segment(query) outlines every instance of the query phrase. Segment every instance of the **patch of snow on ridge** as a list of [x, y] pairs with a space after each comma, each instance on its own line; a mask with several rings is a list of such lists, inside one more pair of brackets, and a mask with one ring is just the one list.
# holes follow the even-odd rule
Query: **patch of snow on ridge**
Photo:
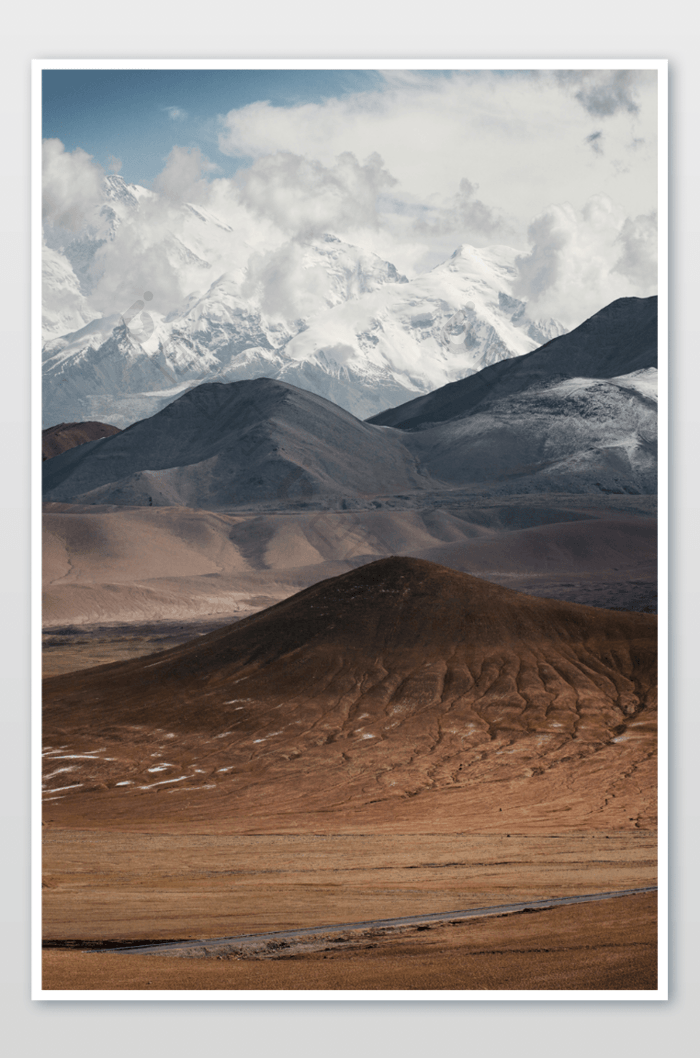
[[647, 368], [622, 376], [617, 377], [610, 380], [613, 383], [623, 388], [633, 389], [642, 396], [658, 401], [658, 369], [654, 368]]
[[643, 397], [653, 400], [658, 402], [658, 368], [646, 368], [629, 374], [602, 380], [598, 378], [575, 377], [551, 384], [546, 390], [547, 394], [555, 395], [561, 397], [569, 397], [581, 392], [605, 385], [613, 386], [633, 391]]

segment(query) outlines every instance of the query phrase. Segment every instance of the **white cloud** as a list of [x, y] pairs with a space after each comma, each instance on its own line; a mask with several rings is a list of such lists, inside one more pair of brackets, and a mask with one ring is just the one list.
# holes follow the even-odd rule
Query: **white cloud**
[[134, 300], [142, 298], [144, 291], [149, 290], [155, 295], [154, 307], [161, 312], [167, 312], [179, 304], [188, 292], [187, 287], [192, 281], [192, 266], [178, 254], [178, 238], [168, 228], [177, 228], [177, 223], [170, 225], [164, 213], [151, 208], [147, 205], [133, 222], [122, 223], [115, 238], [101, 245], [95, 254], [91, 268], [94, 284], [90, 294], [90, 304], [104, 316], [124, 312]]
[[189, 114], [183, 109], [176, 106], [167, 106], [162, 109], [167, 112], [172, 121], [177, 121], [186, 120]]
[[657, 284], [658, 270], [658, 236], [657, 213], [654, 211], [647, 215], [641, 215], [634, 218], [626, 218], [619, 235], [619, 240], [622, 250], [621, 255], [613, 270], [635, 282], [647, 293], [653, 293]]
[[604, 194], [590, 199], [580, 212], [568, 204], [551, 206], [534, 219], [528, 230], [531, 250], [517, 259], [520, 276], [515, 293], [529, 299], [528, 314], [534, 318], [551, 316], [570, 326], [575, 326], [610, 302], [621, 296], [647, 296], [655, 291], [655, 218], [651, 216], [631, 219]]
[[180, 204], [186, 201], [197, 201], [208, 196], [208, 185], [204, 174], [215, 171], [218, 167], [210, 162], [198, 148], [185, 149], [176, 145], [171, 150], [167, 158], [164, 168], [154, 181], [153, 187], [156, 192], [172, 203]]
[[[520, 294], [529, 298], [531, 316], [555, 316], [571, 327], [618, 296], [655, 292], [656, 129], [654, 75], [624, 71], [457, 72], [445, 76], [411, 71], [385, 73], [372, 90], [314, 103], [278, 107], [262, 101], [232, 111], [220, 119], [219, 147], [240, 163], [235, 177], [222, 177], [200, 150], [173, 147], [149, 197], [141, 194], [138, 207], [95, 252], [90, 307], [104, 314], [122, 311], [146, 290], [154, 291], [153, 310], [164, 313], [178, 307], [191, 292], [203, 292], [223, 273], [233, 274], [270, 314], [292, 319], [312, 315], [327, 298], [327, 279], [315, 268], [303, 267], [303, 241], [328, 232], [380, 255], [410, 277], [446, 259], [462, 242], [479, 246], [506, 243], [520, 249]], [[100, 200], [102, 172], [84, 151], [67, 152], [57, 139], [45, 151], [46, 213], [48, 223], [86, 227]], [[164, 108], [173, 120], [181, 120], [184, 110]]]
[[79, 148], [71, 152], [67, 151], [59, 139], [45, 139], [43, 143], [42, 168], [43, 188], [43, 217], [45, 223], [74, 232], [79, 230], [91, 220], [104, 200], [103, 189], [103, 171], [86, 152]]
[[[397, 200], [431, 202], [447, 210], [463, 178], [480, 187], [482, 201], [519, 221], [523, 238], [529, 220], [553, 202], [569, 201], [578, 209], [594, 194], [601, 192], [626, 203], [630, 213], [646, 212], [655, 205], [656, 152], [655, 75], [638, 71], [629, 79], [626, 71], [576, 71], [573, 79], [560, 78], [555, 72], [457, 72], [444, 76], [402, 71], [386, 74], [382, 85], [369, 91], [295, 106], [274, 106], [268, 102], [258, 102], [229, 112], [220, 119], [219, 146], [223, 153], [242, 159], [258, 159], [284, 151], [330, 167], [346, 151], [363, 160], [376, 152], [397, 182], [392, 193]], [[594, 154], [588, 142], [591, 112], [605, 119], [606, 154]], [[645, 149], [632, 150], [632, 139], [646, 140]], [[635, 163], [626, 174], [619, 165], [633, 157]]]
[[338, 232], [376, 226], [378, 222], [378, 197], [397, 182], [387, 171], [379, 155], [373, 153], [362, 165], [351, 152], [342, 153], [329, 167], [318, 161], [285, 151], [261, 158], [239, 175], [241, 201], [255, 212], [270, 219], [283, 231], [303, 237], [308, 237], [326, 232]]

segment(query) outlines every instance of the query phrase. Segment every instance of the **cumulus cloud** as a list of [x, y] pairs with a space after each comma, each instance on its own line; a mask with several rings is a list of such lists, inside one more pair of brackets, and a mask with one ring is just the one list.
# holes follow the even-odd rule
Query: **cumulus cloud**
[[529, 227], [530, 252], [519, 256], [516, 262], [519, 272], [515, 293], [529, 300], [528, 313], [533, 318], [551, 316], [570, 326], [575, 326], [606, 304], [620, 296], [645, 296], [654, 292], [656, 243], [652, 217], [628, 218], [622, 208], [603, 194], [591, 198], [580, 212], [568, 204], [554, 205], [542, 212]]
[[362, 165], [350, 151], [338, 156], [333, 165], [327, 166], [313, 159], [285, 151], [262, 157], [238, 176], [241, 202], [255, 212], [273, 221], [282, 231], [302, 237], [308, 237], [326, 232], [346, 232], [355, 229], [376, 226], [378, 219], [378, 199], [381, 194], [396, 184], [396, 180], [388, 173], [380, 156], [373, 153]]
[[84, 150], [77, 148], [71, 152], [65, 150], [63, 143], [57, 139], [45, 139], [43, 143], [42, 168], [43, 190], [42, 194], [43, 216], [45, 223], [74, 232], [79, 230], [88, 223], [104, 200], [103, 191], [104, 172]]
[[644, 291], [652, 292], [657, 282], [658, 270], [658, 254], [657, 213], [654, 211], [646, 215], [640, 215], [634, 218], [626, 218], [619, 235], [618, 242], [622, 250], [621, 255], [614, 267], [614, 271], [639, 284]]
[[122, 223], [114, 239], [104, 242], [96, 251], [91, 266], [91, 272], [94, 284], [90, 296], [90, 304], [103, 315], [125, 312], [133, 301], [142, 297], [147, 289], [154, 294], [154, 307], [162, 313], [180, 304], [187, 292], [185, 288], [191, 277], [192, 268], [187, 266], [187, 261], [178, 260], [178, 237], [166, 231], [165, 217], [156, 217], [147, 209], [141, 212], [136, 223]]
[[[579, 206], [598, 190], [630, 203], [630, 211], [642, 212], [651, 206], [646, 189], [655, 176], [656, 95], [654, 71], [448, 71], [439, 75], [425, 71], [389, 71], [368, 90], [312, 103], [284, 106], [259, 101], [230, 111], [220, 118], [219, 148], [224, 154], [250, 162], [285, 151], [332, 168], [338, 156], [348, 151], [361, 160], [377, 152], [396, 181], [392, 195], [398, 202], [430, 204], [433, 198], [445, 209], [464, 176], [480, 188], [479, 198], [491, 208], [504, 210], [520, 223], [523, 242], [528, 222], [552, 202], [569, 201]], [[591, 115], [605, 119], [605, 152], [591, 169]], [[613, 162], [633, 155], [632, 138], [647, 140], [647, 151], [634, 151], [634, 171], [623, 175]]]
[[188, 115], [187, 111], [176, 106], [167, 106], [162, 109], [167, 112], [171, 120], [178, 121], [187, 119]]
[[589, 114], [600, 117], [608, 117], [622, 111], [636, 115], [640, 109], [639, 90], [642, 83], [656, 78], [656, 71], [632, 70], [569, 70], [556, 72], [554, 77], [572, 93], [574, 97]]
[[479, 244], [486, 240], [512, 233], [512, 226], [499, 211], [485, 204], [476, 194], [479, 186], [465, 178], [461, 179], [458, 192], [446, 206], [428, 208], [417, 220], [415, 226], [416, 233], [424, 236], [453, 235], [457, 242], [467, 241]]

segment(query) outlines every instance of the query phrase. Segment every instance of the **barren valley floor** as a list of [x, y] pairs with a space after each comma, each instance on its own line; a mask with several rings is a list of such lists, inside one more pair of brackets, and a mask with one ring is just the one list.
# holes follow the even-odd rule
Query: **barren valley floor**
[[[621, 666], [630, 679], [589, 660], [574, 697], [552, 670], [546, 694], [558, 693], [558, 718], [549, 734], [517, 732], [501, 703], [516, 694], [515, 684], [485, 681], [480, 709], [492, 699], [494, 743], [465, 748], [442, 718], [445, 707], [425, 680], [412, 691], [424, 704], [415, 760], [394, 749], [381, 708], [364, 704], [346, 732], [333, 707], [306, 719], [289, 745], [277, 746], [277, 721], [239, 741], [235, 717], [224, 732], [179, 729], [166, 690], [160, 692], [163, 717], [143, 715], [136, 727], [115, 726], [111, 710], [141, 685], [109, 669], [92, 677], [78, 675], [63, 686], [49, 681], [58, 712], [50, 713], [44, 839], [43, 939], [49, 944], [207, 938], [466, 909], [523, 900], [655, 886], [657, 879], [657, 838], [654, 821], [656, 772], [653, 728], [646, 709], [619, 725], [616, 702], [645, 701], [647, 676], [633, 676], [617, 645], [602, 662]], [[400, 929], [388, 935], [330, 936], [311, 946], [247, 956], [195, 959], [46, 948], [43, 957], [45, 990], [189, 990], [656, 989], [656, 894], [477, 921]], [[49, 628], [45, 638], [44, 671], [48, 678], [175, 648], [231, 623], [234, 617], [217, 614], [191, 620], [183, 613], [178, 620]], [[565, 731], [569, 708], [589, 717], [607, 694], [610, 732], [572, 741]], [[105, 723], [93, 726], [87, 705], [97, 689]], [[194, 690], [175, 691], [193, 704], [205, 689], [187, 667]], [[461, 779], [458, 764], [465, 760], [474, 778]], [[72, 695], [85, 718], [72, 713]]]
[[[44, 828], [44, 936], [46, 944], [207, 938], [453, 910], [538, 898], [646, 887], [656, 884], [656, 833], [640, 831], [551, 835], [313, 834], [189, 834], [181, 827], [159, 834], [157, 824], [150, 833]], [[282, 947], [264, 955], [199, 959], [47, 949], [44, 953], [44, 989], [652, 989], [656, 987], [656, 893], [458, 924], [409, 927], [386, 934], [334, 934], [289, 952]]]
[[289, 953], [282, 949], [261, 958], [226, 956], [209, 959], [186, 959], [162, 956], [46, 950], [43, 957], [43, 983], [46, 990], [216, 990], [225, 991], [275, 990], [409, 990], [655, 990], [657, 985], [656, 896], [651, 894], [570, 907], [451, 924], [413, 927], [383, 939], [369, 934], [358, 939], [335, 934], [320, 938], [311, 950]]

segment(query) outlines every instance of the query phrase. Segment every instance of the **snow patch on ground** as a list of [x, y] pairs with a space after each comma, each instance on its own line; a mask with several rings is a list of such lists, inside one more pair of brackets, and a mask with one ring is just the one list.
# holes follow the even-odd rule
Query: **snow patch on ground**
[[180, 776], [179, 778], [175, 778], [171, 779], [163, 780], [153, 784], [140, 786], [139, 789], [143, 789], [145, 790], [154, 788], [155, 786], [162, 785], [168, 783], [172, 783], [181, 781], [189, 777], [187, 776]]

